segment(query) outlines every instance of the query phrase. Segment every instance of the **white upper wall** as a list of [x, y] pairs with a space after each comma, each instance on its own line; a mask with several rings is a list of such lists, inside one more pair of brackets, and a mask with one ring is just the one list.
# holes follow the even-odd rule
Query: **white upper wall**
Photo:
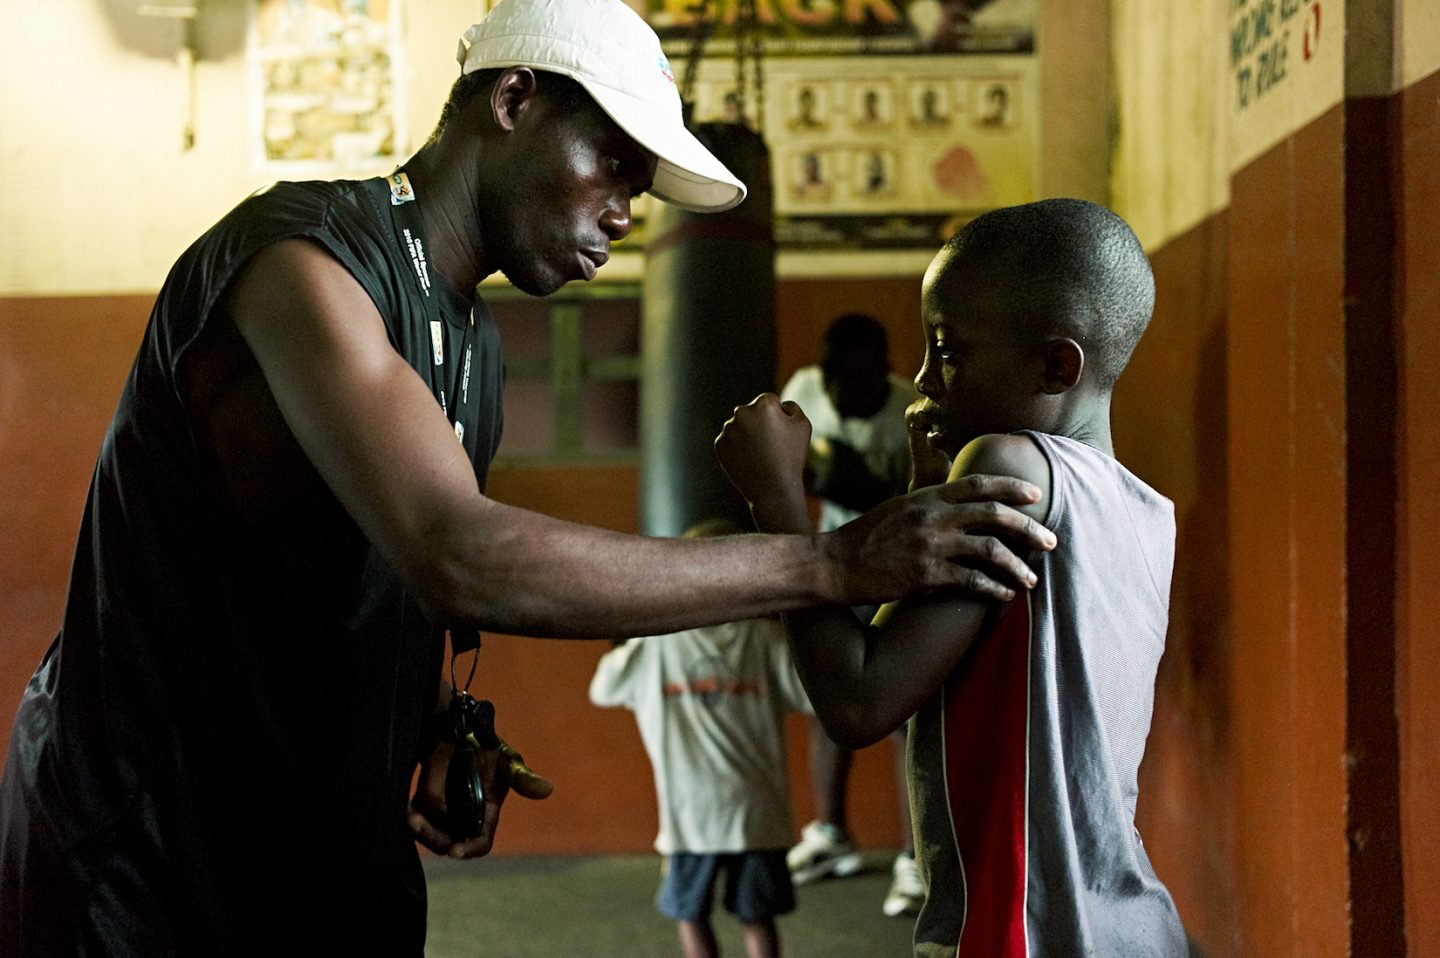
[[1440, 5], [1433, 0], [1112, 0], [1117, 117], [1111, 190], [1117, 211], [1131, 221], [1148, 249], [1162, 245], [1228, 205], [1230, 176], [1342, 102], [1346, 95], [1384, 95], [1398, 90], [1400, 71], [1391, 71], [1392, 60], [1402, 59], [1407, 83], [1434, 70], [1440, 57]]
[[[184, 81], [176, 60], [182, 27], [168, 20], [113, 19], [137, 4], [120, 0], [0, 0], [0, 15], [9, 26], [0, 39], [0, 154], [7, 186], [0, 194], [0, 295], [151, 292], [186, 245], [246, 195], [275, 177], [252, 164], [249, 77], [244, 48], [248, 0], [205, 0], [197, 33], [200, 58], [195, 68], [196, 140], [191, 150], [181, 146]], [[1242, 17], [1265, 0], [1042, 0], [1039, 43], [1043, 102], [1041, 184], [1042, 195], [1074, 195], [1107, 202], [1130, 221], [1148, 248], [1156, 248], [1227, 206], [1230, 174], [1339, 102], [1345, 93], [1346, 1], [1353, 19], [1367, 3], [1393, 9], [1390, 90], [1354, 89], [1359, 72], [1351, 68], [1351, 94], [1392, 92], [1440, 69], [1440, 3], [1435, 0], [1324, 0], [1317, 40], [1313, 0], [1272, 0], [1274, 17], [1232, 61], [1232, 42]], [[407, 6], [402, 74], [411, 151], [429, 134], [457, 68], [452, 57], [459, 33], [486, 10], [486, 0], [412, 0]], [[1266, 88], [1239, 106], [1239, 71], [1249, 67], [1252, 77], [1267, 69]], [[1260, 63], [1267, 50], [1283, 48], [1283, 72]], [[897, 263], [897, 271], [919, 271], [927, 253]]]
[[[196, 36], [199, 58], [194, 70], [196, 137], [192, 149], [182, 147], [185, 77], [177, 61], [183, 29], [177, 21], [136, 16], [137, 0], [0, 0], [8, 29], [0, 33], [0, 156], [9, 188], [0, 192], [0, 229], [5, 237], [0, 264], [0, 296], [153, 292], [183, 249], [245, 196], [278, 177], [253, 162], [252, 102], [245, 48], [250, 0], [202, 0]], [[1041, 195], [1077, 195], [1103, 202], [1108, 198], [1109, 96], [1107, 0], [1041, 0], [1040, 40], [1043, 114], [1040, 133], [1047, 152], [1040, 169]], [[410, 153], [428, 136], [457, 69], [453, 58], [458, 35], [488, 9], [487, 0], [408, 0], [401, 70]], [[894, 272], [919, 274], [930, 259], [930, 250], [889, 254]], [[619, 256], [607, 271], [607, 278], [636, 278], [639, 258]], [[792, 252], [779, 263], [786, 274], [826, 273]], [[316, 174], [366, 176], [388, 171], [375, 168]]]
[[[182, 148], [185, 81], [177, 60], [182, 28], [177, 21], [132, 16], [136, 3], [113, 0], [0, 0], [0, 97], [0, 164], [8, 187], [0, 193], [0, 295], [108, 293], [156, 290], [183, 249], [246, 195], [275, 178], [252, 163], [250, 100], [245, 45], [249, 5], [245, 0], [205, 0], [196, 33], [200, 59], [194, 71], [196, 134], [193, 149]], [[409, 5], [403, 72], [411, 151], [427, 137], [458, 67], [453, 57], [459, 34], [484, 12], [484, 0], [426, 0]], [[373, 175], [386, 169], [364, 169], [352, 175]]]
[[1112, 207], [1131, 224], [1147, 249], [1155, 249], [1229, 204], [1226, 53], [1222, 40], [1226, 33], [1226, 0], [1112, 0], [1112, 54], [1116, 89], [1115, 133], [1111, 171]]
[[1435, 0], [1111, 0], [1117, 124], [1110, 191], [1115, 209], [1130, 221], [1149, 250], [1164, 244], [1228, 205], [1231, 175], [1347, 98], [1391, 95], [1440, 69], [1440, 3]]
[[1399, 10], [1396, 27], [1400, 35], [1399, 47], [1401, 59], [1398, 72], [1399, 86], [1403, 88], [1440, 70], [1440, 3], [1435, 0], [1396, 0]]

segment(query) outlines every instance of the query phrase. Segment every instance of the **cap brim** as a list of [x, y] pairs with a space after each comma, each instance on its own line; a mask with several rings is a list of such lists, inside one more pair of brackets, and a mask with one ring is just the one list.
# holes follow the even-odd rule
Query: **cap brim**
[[654, 105], [624, 93], [575, 77], [606, 113], [628, 134], [658, 158], [657, 169], [650, 192], [662, 200], [680, 208], [697, 212], [719, 212], [733, 208], [743, 201], [747, 193], [746, 186], [688, 130], [657, 115]]

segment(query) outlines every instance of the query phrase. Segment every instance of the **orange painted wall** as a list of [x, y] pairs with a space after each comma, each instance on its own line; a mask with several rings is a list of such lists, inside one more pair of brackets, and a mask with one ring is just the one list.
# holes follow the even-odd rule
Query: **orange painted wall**
[[1228, 258], [1227, 350], [1229, 547], [1232, 643], [1231, 676], [1236, 785], [1240, 931], [1245, 955], [1313, 957], [1348, 954], [1345, 822], [1345, 414], [1343, 329], [1344, 229], [1343, 108], [1336, 107], [1237, 173], [1232, 180]]
[[785, 281], [777, 289], [777, 314], [779, 318], [777, 341], [777, 371], [781, 383], [798, 367], [816, 362], [820, 339], [831, 320], [846, 312], [863, 312], [874, 316], [885, 327], [889, 340], [892, 372], [910, 378], [918, 371], [923, 354], [924, 344], [920, 326], [920, 280], [917, 276], [861, 280], [819, 279]]
[[1227, 574], [1226, 257], [1227, 215], [1211, 217], [1151, 254], [1157, 289], [1156, 314], [1117, 389], [1112, 414], [1117, 458], [1176, 504], [1177, 543], [1166, 648], [1157, 679], [1154, 716], [1141, 773], [1137, 825], [1157, 872], [1173, 894], [1189, 934], [1213, 957], [1239, 954], [1234, 909], [1234, 770], [1230, 751], [1235, 717], [1229, 708], [1232, 637], [1228, 613], [1229, 582]]
[[[1207, 956], [1440, 954], [1440, 679], [1436, 646], [1440, 565], [1429, 534], [1439, 520], [1440, 423], [1432, 409], [1440, 382], [1440, 79], [1434, 74], [1389, 99], [1338, 106], [1234, 175], [1230, 208], [1152, 252], [1158, 291], [1156, 318], [1117, 393], [1114, 419], [1118, 455], [1176, 502], [1179, 534], [1170, 631], [1141, 786], [1138, 825], [1194, 939]], [[1393, 648], [1368, 615], [1375, 577], [1396, 606]], [[1395, 418], [1394, 445], [1375, 447], [1393, 459], [1397, 488], [1385, 485], [1390, 461], [1364, 459], [1379, 423], [1371, 415]], [[1394, 403], [1365, 380], [1373, 362], [1395, 362]], [[1392, 506], [1397, 529], [1393, 541], [1374, 542], [1366, 524]], [[1398, 780], [1398, 829], [1387, 820], [1384, 790]], [[1398, 721], [1398, 755], [1384, 751], [1387, 718]], [[1394, 323], [1374, 313], [1388, 288]], [[1404, 864], [1401, 890], [1386, 861], [1397, 854]], [[1364, 389], [1347, 392], [1346, 373]]]
[[[152, 298], [147, 296], [0, 299], [0, 534], [0, 741], [8, 742], [10, 723], [26, 680], [58, 629], [76, 532], [96, 454], [145, 326]], [[545, 641], [499, 636], [487, 638], [475, 687], [496, 702], [502, 731], [544, 772], [558, 779], [557, 794], [541, 805], [517, 801], [506, 811], [507, 826], [497, 854], [648, 850], [656, 827], [650, 769], [629, 713], [592, 708], [585, 692], [604, 643]], [[855, 307], [873, 311], [891, 331], [897, 371], [914, 372], [920, 352], [918, 280], [782, 283], [781, 377], [812, 359], [818, 336], [833, 315]], [[502, 501], [621, 531], [636, 531], [638, 474], [633, 466], [538, 467], [511, 465], [493, 469], [490, 493]], [[868, 847], [897, 847], [901, 838], [891, 743], [883, 743], [859, 753], [852, 776], [850, 815], [856, 838]], [[804, 754], [808, 726], [798, 717], [790, 724], [792, 777], [798, 825], [814, 814]]]
[[0, 298], [0, 734], [7, 745], [11, 722], [26, 681], [59, 628], [68, 575], [83, 507], [96, 456], [148, 318], [152, 296], [114, 296], [108, 297]]
[[1414, 83], [1395, 98], [1394, 185], [1397, 199], [1396, 268], [1396, 307], [1399, 332], [1397, 614], [1397, 703], [1400, 720], [1400, 772], [1406, 931], [1411, 956], [1440, 955], [1440, 774], [1440, 570], [1440, 553], [1435, 544], [1436, 529], [1440, 529], [1440, 417], [1435, 410], [1440, 391], [1440, 201], [1440, 72]]

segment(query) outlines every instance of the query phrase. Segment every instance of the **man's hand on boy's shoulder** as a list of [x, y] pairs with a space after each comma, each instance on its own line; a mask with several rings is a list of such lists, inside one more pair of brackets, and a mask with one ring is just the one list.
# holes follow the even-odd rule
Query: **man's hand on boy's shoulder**
[[[1012, 476], [972, 476], [887, 501], [823, 539], [840, 578], [832, 591], [847, 604], [879, 602], [942, 587], [956, 587], [1001, 600], [1013, 599], [1015, 587], [1030, 587], [1035, 576], [1005, 541], [1026, 552], [1053, 548], [1055, 538], [1031, 517], [1011, 507], [1032, 502], [1041, 491]], [[801, 480], [810, 431], [808, 422], [794, 403], [782, 403], [772, 394], [764, 394], [745, 406], [739, 407], [716, 441], [719, 462], [751, 507], [758, 526], [764, 532], [807, 533], [809, 523]]]
[[[1020, 555], [1054, 548], [1056, 538], [1036, 520], [1021, 511], [1039, 492], [1027, 482], [1010, 476], [970, 475], [889, 500], [827, 536], [846, 559], [837, 564], [850, 579], [844, 588], [864, 592], [863, 602], [880, 602], [941, 588], [958, 588], [986, 599], [1013, 600], [1017, 588], [1032, 588], [1037, 578]], [[917, 559], [925, 565], [920, 587], [900, 588], [904, 580], [888, 573], [906, 571]]]

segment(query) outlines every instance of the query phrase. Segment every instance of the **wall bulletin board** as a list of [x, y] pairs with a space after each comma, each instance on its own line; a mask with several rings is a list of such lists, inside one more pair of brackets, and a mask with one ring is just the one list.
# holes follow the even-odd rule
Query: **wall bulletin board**
[[[713, 7], [720, 19], [706, 43], [695, 83], [695, 119], [742, 119], [761, 130], [772, 153], [777, 239], [781, 249], [821, 251], [933, 249], [960, 224], [984, 210], [1036, 199], [1039, 146], [1038, 67], [1035, 52], [1036, 0], [756, 0], [764, 75], [764, 107], [757, 101], [753, 70], [744, 79], [744, 103], [735, 60], [737, 2], [724, 0]], [[648, 0], [647, 15], [680, 79], [692, 50], [695, 17], [688, 0]]]
[[400, 0], [252, 0], [249, 38], [255, 166], [278, 177], [327, 176], [342, 173], [383, 173], [405, 158], [405, 123], [401, 110], [404, 99], [400, 89], [402, 45]]

